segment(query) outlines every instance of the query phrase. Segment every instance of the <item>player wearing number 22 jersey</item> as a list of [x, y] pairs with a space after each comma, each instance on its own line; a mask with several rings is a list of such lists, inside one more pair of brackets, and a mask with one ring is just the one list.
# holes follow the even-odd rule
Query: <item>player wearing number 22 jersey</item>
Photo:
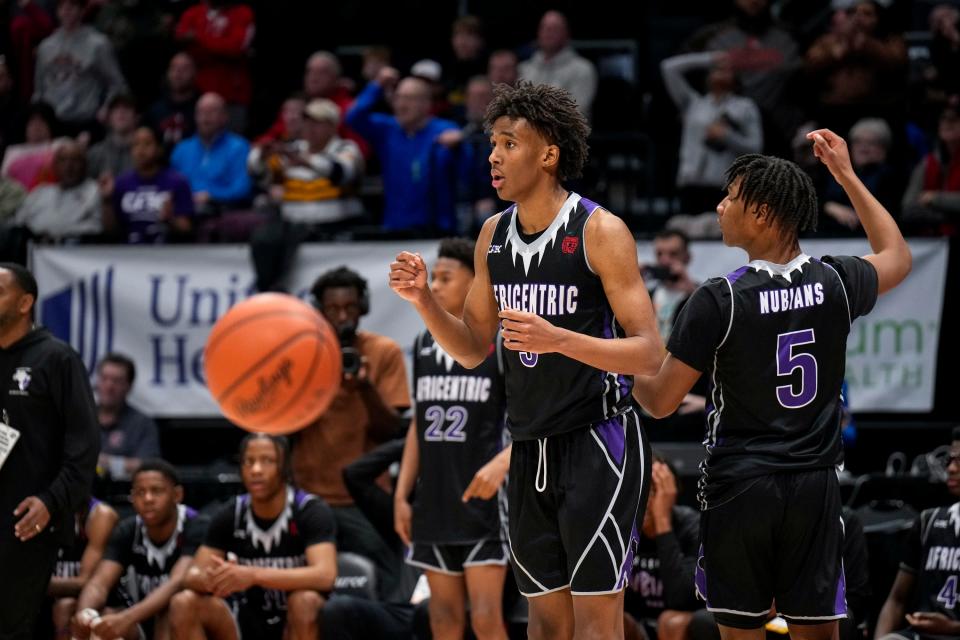
[[460, 500], [477, 471], [495, 457], [502, 447], [504, 434], [504, 391], [502, 371], [502, 355], [494, 344], [487, 359], [475, 369], [467, 369], [456, 363], [433, 339], [429, 332], [422, 332], [414, 346], [414, 379], [416, 407], [416, 423], [420, 457], [418, 482], [413, 503], [412, 544], [407, 563], [442, 573], [461, 575], [465, 567], [492, 564], [507, 565], [508, 554], [501, 530], [500, 500]]
[[813, 257], [801, 251], [797, 233], [815, 226], [818, 209], [811, 179], [792, 162], [754, 154], [737, 159], [728, 172], [727, 196], [717, 207], [725, 244], [745, 248], [751, 261], [725, 276], [707, 281], [691, 296], [673, 328], [667, 346], [669, 354], [656, 377], [637, 379], [635, 396], [653, 415], [668, 415], [701, 374], [709, 376], [705, 450], [698, 493], [701, 509], [701, 546], [695, 585], [719, 624], [734, 638], [731, 628], [758, 629], [767, 621], [773, 607], [792, 625], [807, 625], [802, 637], [830, 639], [839, 619], [847, 617], [842, 559], [843, 529], [837, 469], [843, 460], [840, 426], [847, 337], [853, 321], [871, 311], [880, 293], [894, 287], [910, 270], [910, 253], [895, 223], [852, 172], [844, 141], [828, 130], [814, 131], [815, 151], [850, 196], [875, 253], [865, 257], [837, 256]]

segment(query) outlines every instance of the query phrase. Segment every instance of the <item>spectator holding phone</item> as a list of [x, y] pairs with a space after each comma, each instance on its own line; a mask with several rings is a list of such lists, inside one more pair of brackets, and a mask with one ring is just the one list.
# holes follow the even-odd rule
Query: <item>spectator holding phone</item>
[[[743, 154], [760, 152], [764, 146], [760, 112], [755, 102], [750, 98], [737, 94], [738, 80], [726, 52], [706, 52], [684, 54], [668, 58], [661, 62], [661, 70], [667, 91], [681, 112], [682, 130], [677, 181], [683, 214], [698, 214], [713, 210], [724, 197], [725, 170], [734, 159]], [[706, 91], [702, 93], [693, 87], [684, 74], [696, 70], [707, 70]]]

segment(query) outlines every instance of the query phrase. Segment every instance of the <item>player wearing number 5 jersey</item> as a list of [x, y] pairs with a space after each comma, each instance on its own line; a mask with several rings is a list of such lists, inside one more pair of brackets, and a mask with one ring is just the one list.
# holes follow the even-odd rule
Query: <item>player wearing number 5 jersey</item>
[[[434, 638], [463, 638], [465, 625], [465, 600], [470, 599], [470, 626], [479, 640], [506, 638], [501, 609], [502, 591], [509, 556], [502, 530], [498, 494], [510, 461], [510, 447], [503, 448], [505, 401], [501, 353], [498, 340], [489, 346], [487, 358], [473, 370], [462, 367], [425, 331], [416, 338], [413, 355], [416, 414], [407, 436], [395, 496], [395, 522], [398, 535], [408, 546], [406, 562], [425, 570], [432, 595], [429, 604], [431, 630]], [[432, 276], [431, 291], [446, 311], [454, 315], [462, 316], [464, 301], [474, 278], [474, 242], [460, 238], [442, 240]]]
[[509, 544], [514, 574], [521, 592], [529, 598], [529, 638], [623, 638], [623, 592], [631, 565], [636, 516], [641, 511], [650, 474], [649, 450], [630, 400], [631, 375], [655, 373], [663, 355], [651, 305], [638, 268], [635, 240], [620, 218], [565, 188], [563, 182], [578, 177], [587, 156], [588, 125], [568, 93], [554, 87], [520, 82], [515, 88], [500, 84], [484, 118], [493, 145], [490, 156], [492, 184], [502, 198], [516, 203], [484, 224], [474, 254], [475, 276], [460, 319], [443, 309], [426, 285], [426, 268], [421, 256], [404, 252], [391, 265], [390, 286], [417, 309], [435, 340], [459, 363], [471, 369], [484, 361], [498, 328], [502, 327], [508, 427], [513, 437], [508, 486]]
[[852, 171], [845, 141], [826, 129], [809, 133], [815, 152], [851, 199], [874, 253], [863, 258], [845, 256], [814, 258], [801, 251], [797, 234], [814, 227], [818, 210], [813, 183], [793, 162], [751, 154], [737, 159], [727, 172], [727, 195], [717, 208], [725, 244], [745, 249], [751, 262], [724, 277], [708, 281], [695, 292], [678, 319], [668, 342], [668, 355], [656, 376], [637, 377], [633, 395], [653, 416], [671, 414], [702, 373], [708, 374], [711, 388], [699, 497], [703, 511], [697, 589], [718, 621], [724, 638], [760, 638], [772, 606], [789, 621], [791, 637], [825, 639], [832, 637], [838, 620], [846, 616], [841, 555], [843, 534], [839, 488], [835, 469], [842, 461], [840, 393], [845, 364], [846, 339], [853, 321], [871, 310], [878, 296], [900, 283], [911, 269], [911, 253], [891, 216]]

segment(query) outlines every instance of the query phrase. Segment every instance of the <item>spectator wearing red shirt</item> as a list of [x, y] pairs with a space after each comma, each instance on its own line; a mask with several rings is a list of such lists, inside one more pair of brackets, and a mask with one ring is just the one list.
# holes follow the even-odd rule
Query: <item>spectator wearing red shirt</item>
[[201, 93], [211, 92], [222, 96], [227, 104], [230, 117], [230, 129], [242, 133], [246, 125], [247, 107], [251, 100], [252, 86], [249, 68], [249, 60], [255, 27], [253, 12], [249, 5], [226, 0], [205, 0], [187, 9], [182, 15], [175, 30], [176, 39], [183, 45], [196, 64], [196, 84]]

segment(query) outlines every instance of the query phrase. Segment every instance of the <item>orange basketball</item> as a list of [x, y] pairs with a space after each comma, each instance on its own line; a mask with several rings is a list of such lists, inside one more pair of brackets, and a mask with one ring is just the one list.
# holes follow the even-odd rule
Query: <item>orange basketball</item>
[[318, 312], [306, 303], [292, 296], [274, 293], [267, 293], [254, 296], [232, 307], [214, 326], [208, 338], [204, 352], [204, 367], [209, 390], [225, 416], [240, 427], [250, 431], [282, 434], [297, 431], [316, 419], [330, 404], [340, 385], [342, 360], [339, 343], [331, 327]]

